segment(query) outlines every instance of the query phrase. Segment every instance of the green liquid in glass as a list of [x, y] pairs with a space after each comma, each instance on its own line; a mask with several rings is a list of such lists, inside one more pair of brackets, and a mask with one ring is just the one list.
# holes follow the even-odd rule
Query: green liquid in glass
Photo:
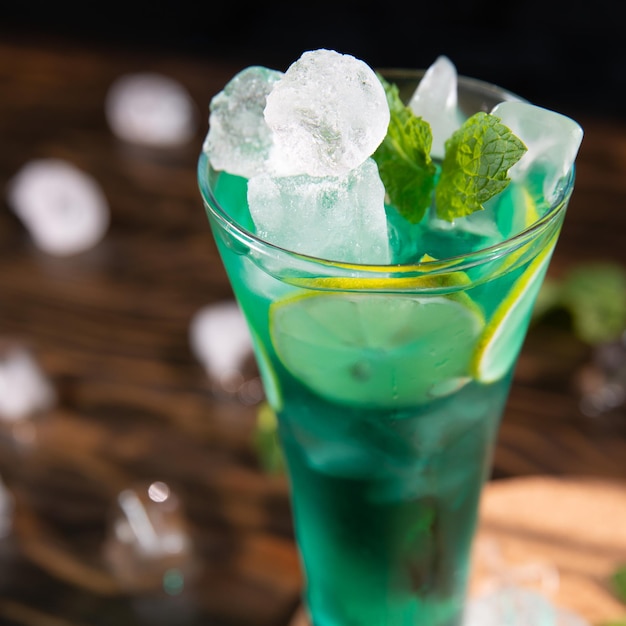
[[[530, 225], [523, 222], [530, 214], [540, 225], [507, 243], [496, 246], [488, 229], [454, 232], [433, 220], [412, 227], [388, 211], [389, 235], [399, 267], [371, 268], [308, 259], [276, 249], [250, 235], [255, 230], [246, 205], [246, 180], [210, 170], [205, 156], [199, 163], [199, 179], [215, 238], [235, 294], [248, 321], [268, 399], [279, 416], [280, 437], [287, 459], [297, 540], [306, 578], [306, 605], [314, 626], [455, 626], [461, 622], [471, 542], [475, 529], [481, 487], [488, 474], [495, 437], [533, 305], [563, 219], [572, 181], [557, 206], [547, 207], [537, 203], [533, 180], [526, 189], [511, 184], [490, 209], [499, 230], [509, 237]], [[448, 261], [416, 265], [424, 253]]]

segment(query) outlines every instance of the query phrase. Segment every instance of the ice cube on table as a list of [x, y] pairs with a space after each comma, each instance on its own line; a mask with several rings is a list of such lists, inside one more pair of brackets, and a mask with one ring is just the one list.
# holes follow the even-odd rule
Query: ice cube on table
[[52, 385], [34, 357], [28, 350], [17, 345], [3, 344], [0, 348], [0, 420], [12, 423], [25, 419], [39, 412], [52, 408], [56, 401], [56, 394]]
[[191, 537], [188, 530], [188, 520], [179, 498], [171, 489], [167, 483], [156, 481], [149, 485], [145, 484], [128, 487], [118, 494], [116, 506], [112, 509], [106, 541], [103, 546], [103, 556], [112, 573], [126, 590], [141, 588], [144, 592], [150, 588], [162, 589], [167, 582], [167, 572], [178, 571], [180, 578], [195, 575], [196, 567]]
[[108, 203], [100, 186], [94, 178], [68, 162], [60, 159], [37, 159], [25, 164], [10, 182], [7, 199], [12, 208], [29, 232], [37, 246], [49, 254], [64, 256], [82, 252], [92, 247], [102, 239], [108, 229], [110, 214]]
[[285, 176], [303, 174], [314, 176], [340, 176], [357, 167], [373, 154], [386, 135], [390, 114], [383, 86], [372, 69], [364, 62], [349, 55], [325, 49], [306, 52], [291, 65], [269, 94], [264, 117], [274, 136], [274, 147], [272, 155], [272, 166], [277, 174]]
[[517, 181], [523, 180], [534, 174], [540, 173], [543, 179], [543, 196], [549, 202], [554, 201], [558, 195], [560, 182], [572, 168], [583, 137], [583, 130], [575, 121], [566, 116], [532, 104], [521, 102], [506, 101], [495, 106], [491, 113], [501, 119], [502, 123], [511, 129], [516, 136], [522, 140], [528, 149], [524, 156], [508, 171], [511, 179]]
[[472, 599], [467, 606], [462, 626], [590, 626], [583, 618], [557, 607], [541, 594], [519, 587], [500, 588], [488, 594]]
[[458, 108], [457, 79], [457, 71], [453, 63], [446, 56], [439, 56], [432, 65], [428, 68], [411, 98], [408, 107], [418, 116], [430, 123], [433, 139], [431, 152], [434, 157], [443, 158], [445, 150], [445, 141], [462, 125], [463, 117]]
[[159, 147], [167, 147], [179, 145], [191, 139], [195, 133], [198, 125], [198, 114], [195, 104], [186, 89], [177, 81], [159, 73], [146, 72], [124, 75], [115, 80], [108, 90], [105, 102], [105, 114], [110, 127], [117, 137], [129, 142]]
[[225, 301], [207, 305], [195, 313], [190, 325], [190, 342], [193, 353], [204, 367], [209, 377], [213, 380], [224, 384], [234, 377], [242, 378], [243, 363], [252, 355], [252, 342], [246, 321], [236, 301]]
[[238, 73], [230, 81], [211, 101], [210, 108], [209, 129], [203, 148], [207, 154], [213, 168], [248, 178], [266, 169], [272, 143], [272, 137], [263, 115], [267, 97], [274, 85], [282, 76], [281, 72], [258, 66], [252, 66]]
[[303, 175], [288, 177], [273, 177], [265, 173], [249, 180], [248, 187], [248, 200], [250, 212], [260, 236], [271, 243], [292, 251], [329, 260], [368, 264], [387, 264], [390, 259], [384, 201], [385, 190], [379, 175], [377, 166], [373, 159], [367, 159], [361, 166], [345, 175], [336, 177], [318, 177]]

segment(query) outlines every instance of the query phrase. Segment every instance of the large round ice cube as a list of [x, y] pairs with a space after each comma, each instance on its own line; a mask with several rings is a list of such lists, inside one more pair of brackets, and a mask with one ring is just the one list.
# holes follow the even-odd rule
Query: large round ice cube
[[279, 175], [341, 176], [362, 164], [376, 149], [386, 135], [390, 114], [384, 90], [374, 71], [361, 60], [329, 50], [322, 49], [305, 53], [289, 67], [283, 78], [276, 84], [267, 98], [265, 120], [274, 133], [274, 148], [271, 165]]

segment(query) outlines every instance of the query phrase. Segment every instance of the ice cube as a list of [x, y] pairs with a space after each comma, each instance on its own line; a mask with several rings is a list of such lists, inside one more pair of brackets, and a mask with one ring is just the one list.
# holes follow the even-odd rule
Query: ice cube
[[263, 113], [267, 97], [274, 85], [282, 76], [281, 72], [258, 66], [254, 66], [245, 69], [232, 78], [222, 91], [212, 98], [210, 107], [209, 130], [203, 149], [208, 155], [213, 168], [248, 178], [265, 170], [272, 143], [271, 133], [264, 119]]
[[307, 51], [290, 67], [268, 96], [264, 118], [274, 134], [273, 168], [280, 175], [340, 176], [357, 167], [370, 157], [386, 135], [390, 114], [384, 90], [374, 71], [361, 60], [329, 50]]
[[196, 566], [191, 538], [188, 529], [188, 521], [179, 499], [167, 483], [156, 481], [149, 485], [145, 484], [128, 487], [118, 494], [116, 504], [110, 516], [110, 524], [103, 550], [105, 560], [115, 578], [127, 589], [140, 589], [161, 588], [167, 584], [167, 573], [178, 571], [181, 578], [195, 575]]
[[543, 179], [543, 195], [548, 202], [554, 201], [559, 191], [559, 184], [572, 168], [583, 137], [583, 130], [576, 122], [564, 115], [528, 103], [507, 101], [496, 105], [491, 113], [496, 116], [524, 142], [529, 151], [508, 171], [511, 179], [517, 181], [523, 180], [533, 175], [540, 175]]
[[444, 158], [445, 142], [463, 122], [463, 117], [457, 106], [457, 72], [453, 63], [446, 56], [439, 56], [427, 70], [409, 102], [409, 108], [417, 115], [429, 122], [432, 130], [433, 140], [431, 152], [434, 157]]
[[120, 138], [128, 142], [163, 147], [175, 146], [190, 140], [196, 132], [198, 124], [198, 113], [195, 105], [187, 91], [180, 83], [162, 74], [146, 72], [124, 75], [115, 80], [108, 91], [105, 102], [105, 114], [112, 131]]
[[480, 596], [471, 600], [466, 608], [463, 626], [590, 626], [585, 620], [574, 614], [556, 607], [544, 595], [519, 587], [499, 588], [488, 594]]
[[242, 379], [243, 364], [252, 354], [252, 345], [250, 335], [246, 321], [236, 301], [224, 301], [202, 307], [193, 317], [190, 326], [190, 342], [193, 353], [206, 370], [208, 376], [213, 380], [227, 385], [230, 379]]
[[326, 259], [353, 263], [386, 264], [390, 260], [384, 202], [384, 187], [373, 159], [367, 159], [361, 166], [345, 175], [336, 177], [316, 177], [305, 175], [286, 177], [273, 177], [265, 173], [250, 179], [248, 186], [248, 203], [258, 234], [271, 243], [299, 253]]
[[22, 420], [36, 413], [49, 409], [55, 404], [56, 394], [51, 384], [32, 354], [27, 350], [17, 345], [3, 344], [0, 348], [0, 421], [15, 422]]
[[59, 256], [72, 255], [89, 249], [102, 239], [109, 225], [109, 207], [106, 199], [96, 180], [70, 163], [60, 159], [42, 159], [32, 161], [23, 166], [10, 182], [8, 193], [8, 202], [30, 233], [36, 244], [47, 253]]

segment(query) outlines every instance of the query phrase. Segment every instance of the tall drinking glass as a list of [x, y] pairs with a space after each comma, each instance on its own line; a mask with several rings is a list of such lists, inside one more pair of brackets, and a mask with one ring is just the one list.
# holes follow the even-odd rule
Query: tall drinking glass
[[[199, 185], [217, 245], [237, 299], [247, 319], [268, 400], [278, 415], [280, 437], [287, 459], [296, 534], [306, 580], [305, 602], [314, 626], [454, 626], [461, 621], [469, 559], [481, 488], [490, 468], [494, 440], [532, 309], [559, 233], [573, 184], [573, 171], [552, 206], [516, 206], [517, 213], [535, 220], [506, 241], [459, 255], [453, 251], [409, 265], [370, 266], [341, 263], [308, 257], [273, 245], [257, 237], [246, 206], [246, 180], [212, 170], [204, 154], [199, 161]], [[516, 97], [487, 83], [460, 78], [458, 99], [464, 112], [489, 111], [498, 102]], [[390, 74], [402, 94], [411, 94], [419, 80], [419, 74]], [[506, 201], [525, 204], [532, 194], [517, 191]]]

